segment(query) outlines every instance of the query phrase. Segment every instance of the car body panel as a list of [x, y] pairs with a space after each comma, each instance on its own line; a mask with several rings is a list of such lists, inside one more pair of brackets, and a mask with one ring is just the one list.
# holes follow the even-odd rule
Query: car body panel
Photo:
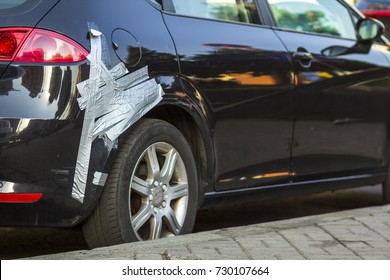
[[[305, 49], [314, 56], [310, 67], [302, 66], [298, 60], [295, 66], [298, 83], [296, 90], [294, 137], [293, 148], [293, 171], [298, 181], [315, 174], [314, 178], [322, 178], [339, 173], [343, 176], [348, 173], [354, 173], [367, 172], [371, 169], [381, 170], [387, 163], [387, 147], [389, 124], [389, 66], [388, 62], [381, 52], [383, 48], [379, 45], [374, 45], [369, 54], [353, 54], [331, 57], [321, 54], [322, 50], [331, 46], [342, 46], [351, 47], [356, 43], [352, 40], [334, 39], [324, 36], [277, 30], [277, 34], [284, 41], [292, 56], [299, 49]], [[298, 37], [303, 39], [298, 42]]]
[[[292, 131], [293, 95], [292, 65], [284, 47], [271, 29], [262, 27], [236, 23], [225, 23], [211, 20], [164, 14], [164, 18], [175, 42], [180, 62], [181, 74], [198, 86], [200, 93], [210, 106], [213, 122], [212, 126], [216, 160], [216, 190], [222, 190], [256, 186], [260, 184], [268, 184], [274, 181], [290, 182], [290, 147]], [[229, 37], [222, 31], [227, 28], [236, 36]], [[269, 143], [273, 143], [274, 149], [268, 150]], [[190, 39], [186, 34], [191, 34]]]

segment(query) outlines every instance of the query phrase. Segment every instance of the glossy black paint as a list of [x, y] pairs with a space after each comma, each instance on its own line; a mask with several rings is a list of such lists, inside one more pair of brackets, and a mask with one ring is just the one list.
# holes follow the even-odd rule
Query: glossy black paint
[[[216, 190], [234, 189], [278, 182], [290, 182], [290, 149], [293, 120], [293, 91], [292, 66], [288, 55], [281, 42], [270, 28], [237, 23], [229, 23], [165, 14], [164, 18], [175, 42], [180, 61], [180, 67], [183, 76], [197, 85], [211, 112], [214, 144], [216, 155]], [[223, 29], [227, 29], [235, 36], [227, 36]], [[266, 179], [267, 174], [277, 174]], [[274, 148], [269, 149], [270, 142]]]
[[346, 174], [366, 172], [370, 169], [380, 170], [387, 161], [387, 152], [389, 109], [389, 94], [390, 90], [388, 61], [382, 52], [386, 49], [379, 45], [374, 45], [369, 54], [352, 54], [334, 57], [322, 55], [321, 51], [330, 45], [351, 47], [355, 42], [351, 40], [335, 39], [329, 37], [278, 30], [277, 34], [286, 45], [291, 55], [300, 49], [304, 49], [313, 56], [310, 67], [304, 66], [300, 60], [294, 60], [297, 82], [295, 108], [295, 124], [292, 159], [293, 163], [293, 171], [296, 175], [295, 181], [305, 180], [306, 176], [315, 174], [315, 178], [326, 178], [330, 176], [334, 176], [338, 173], [342, 176]]
[[[160, 11], [159, 6], [144, 0], [80, 1], [74, 0], [46, 1], [29, 13], [16, 16], [0, 16], [0, 27], [13, 26], [29, 26], [52, 30], [66, 35], [90, 50], [87, 22], [94, 22], [106, 37], [111, 67], [123, 61], [130, 73], [147, 65], [150, 76], [156, 79], [166, 93], [162, 102], [145, 116], [162, 119], [174, 124], [188, 140], [196, 159], [200, 180], [200, 205], [241, 199], [306, 193], [383, 182], [389, 154], [389, 53], [386, 46], [377, 42], [369, 54], [353, 54], [330, 58], [320, 52], [331, 45], [351, 46], [355, 41], [278, 30], [272, 27], [265, 3], [261, 0], [263, 26], [186, 17]], [[8, 214], [0, 216], [0, 225], [21, 225], [72, 226], [82, 222], [92, 212], [103, 188], [92, 184], [93, 174], [96, 170], [109, 173], [117, 150], [108, 151], [101, 139], [94, 140], [85, 201], [83, 205], [71, 198], [71, 193], [84, 113], [80, 111], [77, 102], [78, 92], [74, 84], [89, 78], [89, 64], [85, 61], [76, 65], [34, 65], [0, 62], [0, 120], [7, 131], [0, 143], [0, 183], [13, 193], [40, 192], [45, 194], [41, 201], [31, 204], [0, 204], [0, 211]], [[315, 57], [309, 67], [294, 59], [294, 53], [299, 49], [304, 49]], [[119, 138], [119, 147], [126, 133]]]

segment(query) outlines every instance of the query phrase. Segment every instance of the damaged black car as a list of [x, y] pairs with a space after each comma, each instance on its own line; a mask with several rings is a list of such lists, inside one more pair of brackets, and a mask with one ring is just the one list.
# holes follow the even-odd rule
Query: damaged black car
[[382, 36], [384, 28], [381, 22], [368, 18], [341, 0], [121, 0], [101, 1], [83, 0], [0, 0], [0, 212], [0, 226], [37, 226], [70, 227], [81, 225], [86, 241], [91, 248], [141, 240], [157, 239], [191, 232], [198, 208], [219, 204], [318, 192], [378, 184], [383, 184], [383, 202], [390, 203], [389, 159], [390, 155], [390, 55], [388, 41]]

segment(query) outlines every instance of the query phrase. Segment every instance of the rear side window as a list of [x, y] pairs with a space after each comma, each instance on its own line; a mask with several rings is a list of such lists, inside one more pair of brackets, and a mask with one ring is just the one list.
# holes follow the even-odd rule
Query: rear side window
[[255, 0], [190, 0], [192, 1], [184, 0], [172, 0], [175, 11], [178, 14], [206, 18], [238, 22], [259, 24], [260, 22], [258, 12], [256, 7]]
[[37, 4], [41, 2], [43, 0], [0, 0], [0, 15], [10, 15], [21, 14], [26, 12], [34, 8]]

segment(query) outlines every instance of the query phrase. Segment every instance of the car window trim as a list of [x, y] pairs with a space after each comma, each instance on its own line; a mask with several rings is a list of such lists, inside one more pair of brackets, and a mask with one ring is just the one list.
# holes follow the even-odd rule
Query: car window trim
[[261, 13], [261, 18], [263, 18], [265, 26], [266, 25], [272, 27], [276, 27], [276, 23], [273, 16], [270, 8], [267, 1], [263, 0], [256, 0], [259, 11], [260, 15]]
[[324, 33], [319, 33], [303, 31], [299, 31], [285, 28], [279, 27], [269, 27], [272, 29], [276, 31], [280, 31], [294, 33], [306, 35], [317, 36], [340, 40], [350, 41], [354, 43], [356, 43], [357, 40], [355, 39], [342, 37]]
[[[260, 23], [249, 23], [237, 21], [232, 21], [220, 19], [195, 16], [180, 14], [176, 13], [172, 0], [162, 0], [163, 3], [162, 12], [171, 15], [189, 18], [207, 20], [230, 23], [246, 25], [255, 26], [267, 27], [267, 24], [265, 24], [265, 19], [263, 18], [263, 14], [261, 13], [260, 8], [259, 2], [258, 0], [254, 0], [255, 6], [256, 4], [257, 13], [259, 17], [260, 21]], [[167, 6], [164, 5], [164, 1], [170, 2], [171, 3]]]
[[176, 13], [173, 2], [172, 0], [162, 0], [162, 4], [163, 10], [173, 13]]
[[172, 0], [146, 0], [147, 2], [157, 9], [161, 11], [162, 10], [163, 10], [175, 13], [173, 12], [175, 12], [174, 6]]
[[160, 1], [154, 0], [146, 0], [146, 2], [147, 2], [152, 6], [158, 10], [161, 10], [162, 8], [161, 3], [160, 5]]

